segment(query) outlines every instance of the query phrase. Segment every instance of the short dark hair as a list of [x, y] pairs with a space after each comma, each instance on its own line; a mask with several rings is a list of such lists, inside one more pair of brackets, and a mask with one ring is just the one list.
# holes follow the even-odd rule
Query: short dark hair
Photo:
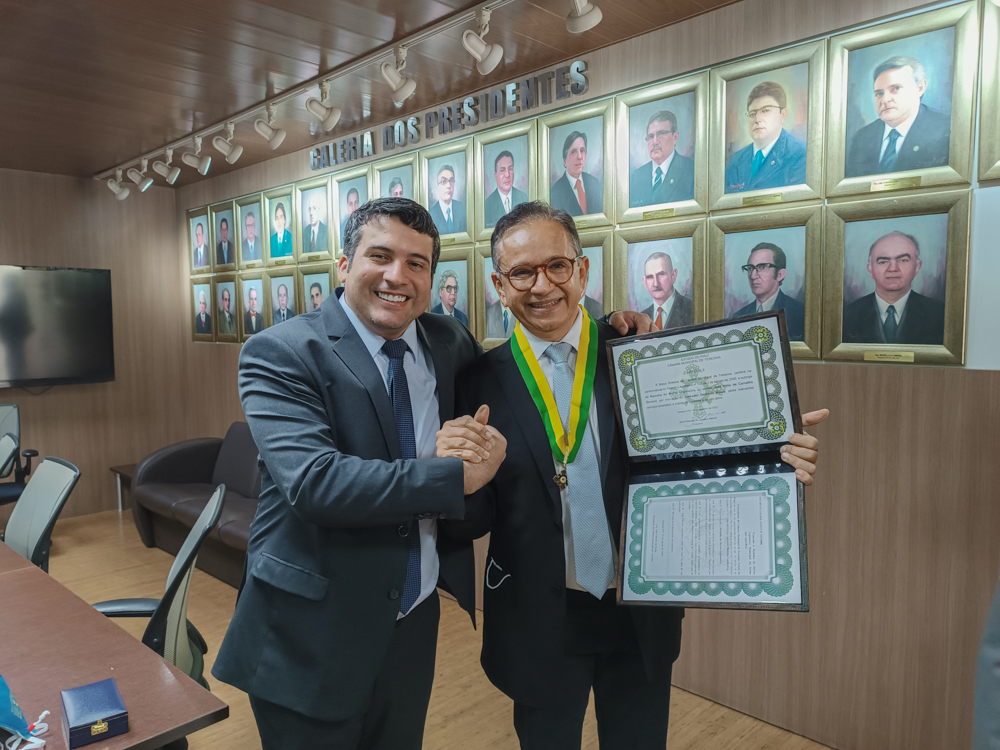
[[649, 119], [647, 123], [647, 130], [652, 123], [657, 121], [664, 122], [669, 122], [673, 132], [677, 132], [678, 129], [676, 117], [673, 113], [667, 110], [662, 110], [653, 114]]
[[229, 225], [228, 220], [224, 217], [223, 217], [220, 222], [220, 229], [223, 224], [225, 224], [228, 230]]
[[313, 289], [319, 289], [322, 294], [322, 286], [319, 282], [315, 282], [311, 284], [310, 289], [310, 296]]
[[346, 197], [349, 202], [350, 198], [350, 197], [352, 193], [358, 196], [359, 201], [360, 201], [360, 197], [359, 192], [356, 188], [351, 188], [348, 192]]
[[435, 272], [440, 254], [440, 239], [438, 231], [427, 209], [410, 199], [402, 198], [383, 197], [372, 200], [360, 206], [346, 221], [343, 253], [348, 259], [348, 270], [352, 264], [354, 255], [360, 241], [363, 227], [370, 222], [381, 217], [395, 218], [405, 225], [419, 233], [431, 237], [433, 242], [431, 273]]
[[539, 201], [521, 203], [514, 207], [511, 211], [500, 218], [495, 227], [491, 239], [491, 256], [495, 271], [499, 271], [499, 245], [505, 235], [521, 224], [535, 219], [545, 219], [557, 222], [563, 226], [569, 236], [576, 251], [576, 257], [583, 256], [582, 246], [574, 219], [567, 211], [555, 208], [547, 203]]
[[495, 172], [497, 170], [499, 161], [505, 157], [509, 157], [513, 163], [514, 159], [512, 153], [508, 150], [504, 150], [499, 153], [495, 159], [494, 168]]
[[569, 134], [564, 142], [563, 151], [563, 160], [565, 160], [573, 142], [578, 139], [582, 139], [586, 148], [587, 144], [587, 137], [585, 133], [578, 131], [574, 131]]
[[231, 300], [231, 295], [228, 289], [224, 287], [221, 291], [221, 295], [224, 296], [229, 296]]
[[[775, 278], [777, 275], [778, 271], [786, 269], [787, 260], [784, 251], [778, 246], [769, 242], [761, 242], [751, 249], [750, 255], [759, 250], [770, 250], [772, 253], [772, 262], [775, 267]], [[780, 287], [782, 282], [778, 282]]]
[[755, 86], [751, 91], [747, 99], [747, 109], [749, 110], [753, 101], [760, 98], [768, 96], [774, 98], [780, 108], [785, 109], [787, 105], [786, 93], [781, 85], [777, 83], [769, 81], [765, 81]]
[[396, 185], [403, 186], [403, 182], [400, 177], [396, 177], [391, 180], [389, 187], [389, 191], [391, 195], [392, 190]]
[[287, 215], [284, 208], [283, 204], [280, 202], [276, 204], [274, 214], [276, 215], [279, 210], [280, 210], [283, 216], [287, 220]]
[[278, 285], [277, 292], [275, 293], [279, 294], [281, 293], [281, 289], [284, 288], [286, 296], [287, 296], [288, 292], [287, 287], [284, 283]]
[[437, 177], [439, 177], [443, 171], [450, 171], [453, 175], [457, 175], [455, 169], [449, 164], [443, 164], [437, 172]]
[[926, 71], [924, 65], [915, 58], [906, 56], [894, 56], [881, 63], [875, 70], [873, 74], [873, 83], [883, 73], [887, 71], [909, 66], [913, 73], [913, 78], [918, 85], [926, 79]]

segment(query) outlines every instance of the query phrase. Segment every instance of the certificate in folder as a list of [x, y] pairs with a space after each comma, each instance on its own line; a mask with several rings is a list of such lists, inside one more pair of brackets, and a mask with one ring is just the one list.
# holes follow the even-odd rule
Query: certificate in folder
[[618, 424], [627, 447], [628, 465], [618, 566], [618, 602], [626, 604], [809, 611], [803, 486], [796, 480], [794, 469], [780, 460], [780, 450], [791, 434], [802, 430], [784, 314], [779, 310], [735, 319], [614, 340], [607, 344]]

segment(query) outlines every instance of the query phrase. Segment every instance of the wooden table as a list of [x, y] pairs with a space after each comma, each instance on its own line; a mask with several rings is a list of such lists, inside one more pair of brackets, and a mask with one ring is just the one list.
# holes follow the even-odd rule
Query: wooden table
[[137, 464], [125, 465], [110, 467], [110, 471], [116, 475], [117, 483], [118, 509], [120, 513], [123, 509], [123, 487], [131, 492], [131, 485]]
[[229, 717], [228, 706], [35, 566], [0, 542], [0, 671], [30, 723], [44, 710], [49, 710], [49, 730], [44, 736], [47, 750], [64, 750], [67, 746], [62, 726], [60, 691], [114, 677], [129, 712], [129, 733], [87, 746], [93, 750], [154, 749]]

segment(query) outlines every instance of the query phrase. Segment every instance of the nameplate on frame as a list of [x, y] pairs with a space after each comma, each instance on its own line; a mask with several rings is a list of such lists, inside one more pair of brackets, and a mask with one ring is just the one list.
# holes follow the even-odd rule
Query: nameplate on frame
[[671, 209], [666, 209], [647, 211], [643, 213], [643, 220], [667, 218], [673, 217], [675, 213], [675, 209], [669, 208]]
[[274, 263], [276, 265], [284, 265], [286, 261], [283, 259], [279, 260], [275, 260]]
[[452, 245], [456, 243], [456, 238], [452, 237], [447, 238], [440, 238], [440, 246]]
[[921, 175], [911, 177], [872, 181], [870, 185], [870, 192], [891, 191], [921, 187]]
[[782, 193], [774, 193], [770, 194], [744, 197], [742, 201], [742, 207], [773, 204], [782, 202]]
[[896, 352], [874, 351], [864, 351], [864, 361], [881, 362], [897, 362], [914, 363], [914, 352]]

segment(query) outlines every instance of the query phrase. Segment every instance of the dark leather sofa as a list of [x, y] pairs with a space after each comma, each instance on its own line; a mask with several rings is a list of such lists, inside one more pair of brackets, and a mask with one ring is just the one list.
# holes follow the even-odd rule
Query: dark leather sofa
[[144, 458], [137, 466], [131, 493], [134, 519], [141, 539], [147, 547], [158, 547], [175, 556], [218, 484], [226, 484], [226, 495], [219, 521], [202, 544], [196, 567], [235, 587], [240, 583], [249, 537], [250, 525], [257, 509], [260, 487], [257, 449], [246, 422], [233, 422], [224, 439], [212, 438], [193, 439], [163, 448]]

